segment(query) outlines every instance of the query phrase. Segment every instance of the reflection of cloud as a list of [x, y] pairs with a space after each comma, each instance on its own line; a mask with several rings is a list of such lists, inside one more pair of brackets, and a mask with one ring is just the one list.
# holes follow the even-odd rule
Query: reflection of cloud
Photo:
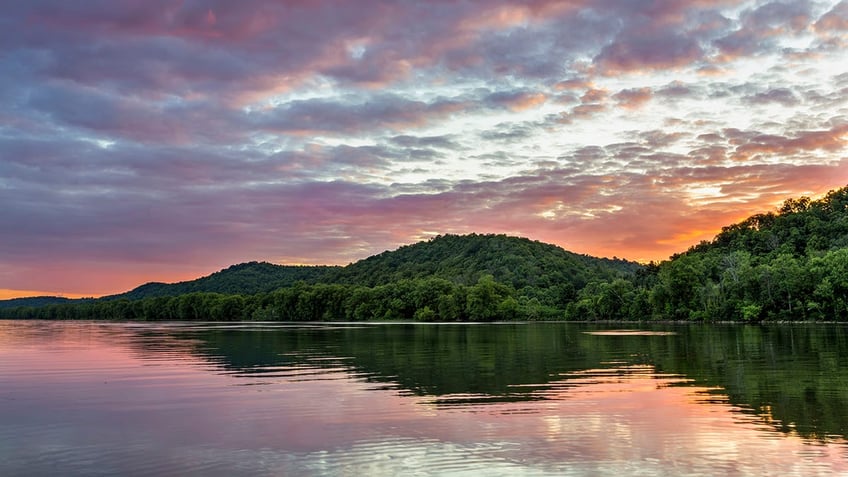
[[[441, 407], [427, 403], [432, 398], [412, 395], [373, 382], [343, 367], [325, 368], [279, 364], [268, 372], [234, 373], [200, 362], [188, 354], [195, 340], [177, 341], [150, 327], [130, 331], [121, 325], [71, 324], [59, 329], [40, 325], [37, 333], [16, 328], [24, 325], [12, 322], [0, 324], [0, 342], [13, 362], [26, 363], [27, 372], [4, 375], [4, 428], [27, 430], [8, 437], [4, 448], [17, 458], [4, 462], [4, 469], [20, 465], [33, 472], [87, 456], [106, 472], [149, 470], [167, 474], [214, 468], [226, 473], [397, 475], [422, 472], [437, 475], [466, 472], [511, 475], [607, 474], [630, 474], [636, 464], [640, 471], [664, 475], [685, 471], [704, 475], [718, 472], [745, 475], [809, 475], [810, 470], [836, 474], [848, 471], [844, 456], [844, 440], [812, 444], [793, 434], [779, 435], [758, 418], [731, 405], [719, 391], [691, 385], [680, 386], [686, 379], [663, 374], [647, 364], [577, 371], [534, 392], [544, 394], [545, 400]], [[143, 460], [109, 458], [140, 446], [145, 449]], [[45, 335], [57, 344], [49, 354], [41, 349]], [[190, 338], [197, 329], [180, 331]], [[121, 432], [114, 432], [115, 422], [123, 424]]]

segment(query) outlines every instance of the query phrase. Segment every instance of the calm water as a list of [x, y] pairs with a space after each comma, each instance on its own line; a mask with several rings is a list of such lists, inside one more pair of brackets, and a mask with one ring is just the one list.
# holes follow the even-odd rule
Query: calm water
[[0, 321], [0, 475], [280, 475], [289, 476], [336, 475], [470, 476], [525, 475], [848, 475], [848, 328], [840, 326], [664, 326], [637, 330], [577, 324], [412, 325], [408, 324], [329, 325], [251, 324], [133, 324]]

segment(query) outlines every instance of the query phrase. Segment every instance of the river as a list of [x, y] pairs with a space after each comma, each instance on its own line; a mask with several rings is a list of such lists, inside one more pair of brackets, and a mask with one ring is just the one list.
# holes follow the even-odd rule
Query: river
[[848, 327], [841, 325], [668, 325], [552, 323], [463, 324], [335, 323], [151, 323], [0, 321], [0, 476], [153, 475], [413, 476], [848, 475]]

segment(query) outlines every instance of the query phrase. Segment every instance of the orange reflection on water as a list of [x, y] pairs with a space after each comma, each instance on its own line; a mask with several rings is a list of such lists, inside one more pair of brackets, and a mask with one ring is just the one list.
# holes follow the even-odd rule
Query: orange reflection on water
[[[848, 475], [848, 446], [842, 437], [814, 443], [795, 435], [777, 432], [767, 420], [730, 404], [720, 390], [696, 386], [680, 376], [658, 374], [652, 366], [603, 363], [609, 367], [569, 373], [535, 388], [521, 387], [501, 402], [491, 402], [496, 396], [472, 395], [416, 396], [396, 385], [361, 375], [342, 358], [332, 358], [332, 366], [277, 366], [263, 373], [230, 367], [197, 353], [191, 340], [111, 331], [106, 327], [44, 325], [0, 335], [0, 418], [10, 435], [0, 429], [0, 442], [23, 462], [34, 449], [66, 449], [58, 456], [32, 454], [32, 462], [49, 462], [70, 457], [102, 463], [110, 455], [124, 460], [123, 449], [140, 448], [138, 466], [161, 461], [161, 472], [195, 471], [216, 462], [221, 468], [249, 469], [252, 473], [351, 475], [443, 474], [478, 472], [488, 475], [641, 474], [658, 475]], [[88, 447], [74, 447], [77, 442], [88, 442]], [[183, 467], [195, 459], [197, 467]]]
[[[651, 366], [630, 366], [616, 369], [587, 370], [552, 385], [551, 389], [539, 392], [546, 400], [533, 402], [458, 406], [438, 410], [441, 415], [450, 414], [450, 420], [441, 420], [428, 430], [430, 436], [466, 444], [483, 441], [499, 442], [512, 451], [497, 452], [498, 458], [518, 461], [543, 468], [570, 468], [578, 464], [585, 470], [617, 469], [623, 471], [654, 469], [660, 473], [676, 468], [682, 473], [741, 475], [843, 475], [848, 473], [848, 445], [843, 438], [834, 438], [827, 442], [813, 442], [791, 434], [778, 433], [769, 423], [769, 418], [758, 416], [730, 404], [718, 390], [689, 385], [678, 377], [657, 375]], [[444, 427], [445, 421], [450, 423], [449, 430]]]

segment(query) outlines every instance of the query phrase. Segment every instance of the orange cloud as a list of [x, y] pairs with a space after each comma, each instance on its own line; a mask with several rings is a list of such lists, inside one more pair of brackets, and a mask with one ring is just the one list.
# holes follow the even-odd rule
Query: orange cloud
[[814, 25], [815, 31], [819, 33], [832, 32], [841, 33], [843, 36], [847, 30], [848, 32], [848, 2], [842, 1], [833, 7], [834, 8], [821, 17]]
[[508, 103], [508, 108], [513, 111], [517, 112], [535, 108], [544, 104], [547, 99], [546, 95], [542, 93], [525, 93], [515, 98]]
[[613, 95], [613, 99], [617, 101], [618, 105], [626, 109], [636, 109], [640, 107], [645, 103], [651, 99], [652, 95], [651, 89], [647, 87], [641, 87], [643, 88], [624, 89]]

